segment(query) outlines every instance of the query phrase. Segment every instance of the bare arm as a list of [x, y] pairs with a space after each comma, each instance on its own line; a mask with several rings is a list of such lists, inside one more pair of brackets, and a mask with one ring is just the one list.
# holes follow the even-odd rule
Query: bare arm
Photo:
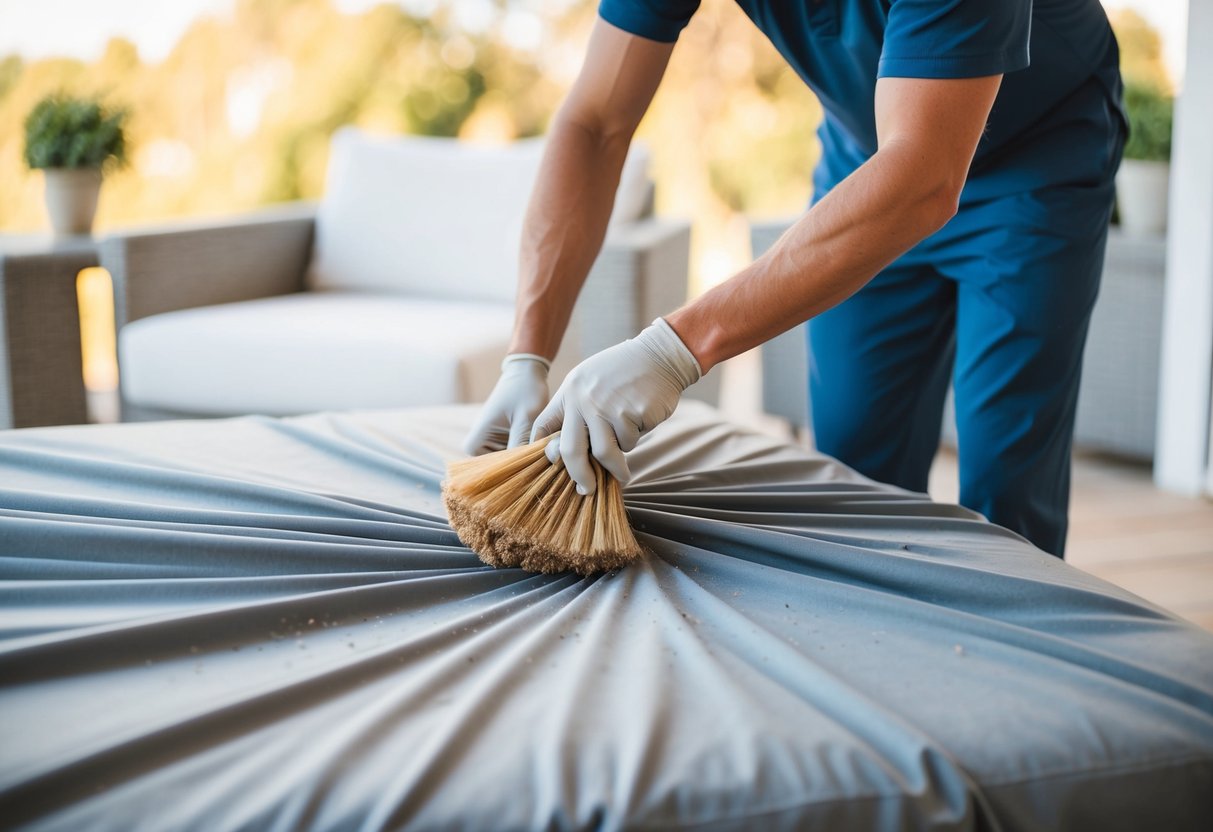
[[631, 36], [600, 19], [595, 24], [581, 73], [555, 118], [525, 220], [522, 240], [520, 278], [514, 332], [509, 352], [555, 356], [579, 292], [601, 248], [629, 144], [658, 87], [674, 45]]
[[737, 275], [666, 318], [705, 371], [844, 301], [896, 258], [941, 227], [955, 214], [958, 198], [1001, 81], [1001, 75], [982, 78], [946, 80], [883, 78], [877, 82], [875, 104], [879, 151], [812, 208], [763, 256]]

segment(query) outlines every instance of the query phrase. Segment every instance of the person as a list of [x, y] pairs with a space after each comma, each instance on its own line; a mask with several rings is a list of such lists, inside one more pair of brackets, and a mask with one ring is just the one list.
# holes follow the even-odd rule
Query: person
[[821, 153], [811, 206], [771, 249], [738, 274], [626, 341], [590, 357], [572, 370], [549, 402], [546, 376], [582, 284], [600, 248], [628, 145], [656, 90], [679, 34], [696, 10], [699, 0], [602, 0], [581, 72], [556, 115], [525, 221], [515, 329], [502, 374], [466, 444], [473, 454], [561, 433], [548, 447], [586, 494], [594, 489], [590, 454], [623, 483], [630, 478], [625, 452], [673, 411], [683, 390], [711, 368], [807, 320], [813, 429], [818, 448], [874, 479], [922, 492], [938, 442], [949, 375], [955, 393], [961, 502], [1061, 558], [1067, 522], [1072, 435], [1083, 347], [1102, 268], [1116, 170], [1125, 138], [1117, 44], [1099, 0], [736, 0], [822, 102]]

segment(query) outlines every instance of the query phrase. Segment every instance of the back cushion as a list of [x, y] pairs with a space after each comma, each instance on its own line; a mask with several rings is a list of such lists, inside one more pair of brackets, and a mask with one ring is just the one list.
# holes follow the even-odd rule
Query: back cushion
[[[435, 297], [511, 301], [515, 296], [522, 222], [543, 152], [543, 140], [534, 139], [496, 147], [471, 145], [451, 139], [416, 137], [373, 138], [348, 127], [334, 135], [325, 194], [319, 208], [309, 288], [323, 290], [381, 291]], [[625, 165], [612, 223], [637, 218], [647, 206], [648, 187], [647, 152], [637, 147]]]

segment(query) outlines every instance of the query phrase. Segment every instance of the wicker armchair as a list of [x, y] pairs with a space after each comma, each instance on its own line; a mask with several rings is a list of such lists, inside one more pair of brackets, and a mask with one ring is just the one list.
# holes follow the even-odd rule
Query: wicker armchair
[[[384, 407], [481, 400], [495, 383], [513, 312], [509, 298], [471, 296], [464, 305], [457, 295], [435, 306], [422, 284], [420, 296], [355, 286], [353, 291], [316, 283], [319, 225], [316, 205], [293, 204], [219, 223], [120, 232], [101, 241], [100, 260], [113, 276], [124, 420], [261, 413], [280, 415], [309, 410]], [[686, 299], [689, 249], [689, 223], [652, 217], [652, 185], [648, 184], [636, 219], [613, 223], [581, 296], [554, 372], [554, 379], [586, 355], [632, 335]], [[316, 309], [333, 306], [333, 321], [325, 320], [316, 334], [338, 354], [348, 341], [353, 358], [334, 356], [326, 373], [315, 369], [317, 352], [309, 337], [299, 341], [301, 358], [265, 356], [263, 349], [240, 352], [240, 332], [233, 315], [269, 310], [286, 298], [307, 304], [315, 327]], [[451, 360], [441, 354], [442, 344], [411, 356], [391, 345], [368, 352], [368, 334], [358, 322], [369, 308], [380, 329], [427, 329], [433, 339], [469, 353]], [[159, 329], [163, 338], [189, 338], [188, 332], [204, 333], [209, 348], [172, 347], [148, 356], [153, 339], [132, 337], [132, 328], [146, 336], [149, 321], [173, 321]], [[222, 375], [258, 372], [261, 378], [228, 395]], [[710, 399], [715, 392], [710, 378], [694, 395]], [[208, 329], [183, 311], [213, 315]], [[291, 310], [276, 309], [276, 326], [299, 329], [282, 321]], [[269, 389], [265, 397], [249, 394], [258, 384]], [[364, 374], [360, 383], [346, 384], [345, 375]], [[422, 372], [425, 382], [407, 380], [413, 372]], [[289, 392], [273, 402], [276, 386]], [[351, 304], [364, 312], [348, 313]]]
[[[105, 238], [100, 245], [100, 263], [110, 272], [114, 284], [116, 324], [121, 345], [123, 328], [134, 321], [173, 311], [302, 293], [315, 224], [312, 206], [289, 206], [211, 225], [178, 226], [122, 232]], [[560, 364], [566, 369], [578, 359], [635, 334], [655, 318], [685, 301], [689, 250], [689, 223], [650, 217], [612, 230], [578, 300]], [[235, 415], [231, 412], [199, 411], [152, 406], [130, 399], [124, 392], [121, 405], [124, 421], [189, 417]], [[716, 390], [701, 388], [690, 394], [710, 400]], [[486, 393], [484, 379], [478, 379], [471, 396]], [[350, 402], [333, 401], [331, 409], [345, 408]]]
[[[762, 399], [764, 412], [785, 419], [793, 429], [802, 431], [811, 429], [811, 412], [809, 408], [807, 347], [804, 326], [796, 326], [763, 344], [760, 349], [762, 373]], [[751, 241], [753, 257], [757, 258], [767, 251], [794, 222], [795, 218], [755, 221], [751, 225]]]
[[87, 419], [82, 373], [81, 340], [76, 282], [78, 272], [97, 263], [96, 250], [90, 238], [54, 239], [47, 237], [6, 235], [0, 243], [0, 428], [82, 423]]

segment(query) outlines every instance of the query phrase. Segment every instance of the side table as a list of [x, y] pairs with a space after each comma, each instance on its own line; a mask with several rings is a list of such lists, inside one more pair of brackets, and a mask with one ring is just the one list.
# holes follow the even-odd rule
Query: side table
[[96, 242], [91, 236], [56, 238], [46, 235], [22, 235], [0, 234], [0, 428], [86, 423], [87, 405], [83, 377], [77, 283], [80, 270], [99, 264]]

